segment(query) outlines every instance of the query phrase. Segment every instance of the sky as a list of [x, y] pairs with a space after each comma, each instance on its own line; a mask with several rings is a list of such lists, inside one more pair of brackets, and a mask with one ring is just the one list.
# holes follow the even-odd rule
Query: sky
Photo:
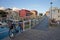
[[0, 0], [0, 6], [7, 8], [13, 8], [14, 7], [22, 9], [23, 8], [30, 10], [36, 10], [40, 13], [45, 13], [51, 6], [50, 2], [52, 1], [53, 2], [52, 6], [55, 7], [56, 7], [60, 8], [60, 4], [59, 6], [60, 2], [60, 0]]

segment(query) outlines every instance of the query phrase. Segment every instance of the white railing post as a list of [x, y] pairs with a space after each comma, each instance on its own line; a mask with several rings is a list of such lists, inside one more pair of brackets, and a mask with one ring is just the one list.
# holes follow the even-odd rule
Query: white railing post
[[25, 22], [23, 20], [23, 31], [25, 31]]
[[29, 20], [29, 27], [31, 30], [31, 20]]

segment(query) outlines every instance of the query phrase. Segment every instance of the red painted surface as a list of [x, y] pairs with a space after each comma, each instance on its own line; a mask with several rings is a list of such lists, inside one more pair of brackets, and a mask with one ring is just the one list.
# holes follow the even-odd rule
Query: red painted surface
[[25, 10], [20, 10], [19, 13], [20, 17], [25, 17], [26, 14]]
[[21, 17], [26, 17], [26, 14], [31, 11], [23, 9], [19, 11], [20, 18]]

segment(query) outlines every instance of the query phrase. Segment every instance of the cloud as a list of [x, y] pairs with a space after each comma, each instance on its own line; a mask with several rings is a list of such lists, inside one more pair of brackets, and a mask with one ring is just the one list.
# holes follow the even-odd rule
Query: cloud
[[12, 9], [15, 10], [20, 10], [20, 8], [13, 7]]

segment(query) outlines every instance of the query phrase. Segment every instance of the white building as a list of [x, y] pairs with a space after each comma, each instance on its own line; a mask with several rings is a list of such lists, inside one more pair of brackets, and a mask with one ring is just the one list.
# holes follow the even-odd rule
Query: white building
[[54, 7], [52, 7], [52, 12], [50, 8], [46, 13], [49, 18], [51, 18], [51, 12], [52, 14], [52, 18], [55, 18], [56, 20], [60, 20], [60, 8]]
[[19, 20], [19, 16], [20, 17], [18, 12], [11, 10], [13, 9], [8, 8], [7, 10], [6, 8], [6, 12], [8, 12], [7, 19], [8, 17], [8, 19]]

